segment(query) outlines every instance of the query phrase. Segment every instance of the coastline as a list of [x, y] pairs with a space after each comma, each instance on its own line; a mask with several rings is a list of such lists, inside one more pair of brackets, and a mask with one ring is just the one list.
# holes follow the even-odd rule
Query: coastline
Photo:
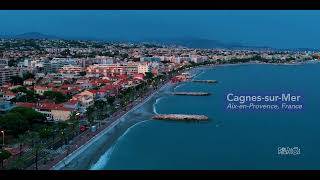
[[[138, 124], [145, 121], [137, 121], [133, 120], [135, 115], [133, 114], [147, 103], [151, 103], [151, 106], [156, 102], [157, 98], [162, 97], [161, 91], [167, 88], [174, 88], [178, 86], [183, 85], [183, 83], [171, 84], [171, 82], [167, 82], [154, 92], [146, 97], [144, 100], [136, 105], [100, 132], [94, 136], [87, 142], [53, 166], [51, 169], [55, 170], [59, 170], [66, 169], [64, 170], [73, 169], [92, 169], [92, 166], [96, 164], [103, 155], [108, 154], [107, 152], [112, 151], [113, 145], [122, 137], [133, 127]], [[206, 65], [193, 68], [186, 70], [186, 72], [189, 72], [192, 78], [194, 78], [202, 74], [205, 69], [223, 66], [232, 66], [245, 65], [258, 64], [281, 65], [295, 65], [310, 64], [308, 63], [297, 63], [293, 64], [273, 63], [247, 62], [249, 63], [225, 64], [218, 64]], [[90, 156], [86, 159], [78, 159], [85, 151], [89, 150], [93, 146], [103, 146], [102, 150], [98, 153], [91, 153], [95, 157], [90, 157]], [[148, 110], [150, 115], [150, 113], [157, 113], [152, 110]], [[143, 116], [138, 116], [139, 118], [143, 118]]]
[[309, 62], [311, 61], [304, 62], [288, 63], [270, 63], [256, 62], [252, 61], [254, 62], [237, 63], [233, 63], [219, 64], [208, 65], [207, 67], [217, 67], [230, 66], [247, 65], [258, 65], [256, 64], [263, 65], [276, 65], [291, 66], [300, 65], [309, 64], [313, 64], [320, 63], [320, 61], [315, 61]]
[[[121, 116], [107, 127], [97, 134], [92, 137], [91, 139], [64, 158], [56, 164], [49, 169], [54, 170], [58, 170], [69, 169], [77, 168], [75, 166], [79, 165], [79, 161], [82, 160], [77, 160], [77, 156], [78, 157], [92, 146], [96, 145], [97, 146], [103, 145], [105, 150], [107, 150], [116, 142], [118, 138], [125, 134], [128, 129], [132, 127], [136, 124], [143, 121], [139, 121], [129, 120], [133, 117], [135, 112], [140, 112], [138, 110], [151, 101], [155, 101], [158, 97], [157, 94], [164, 91], [169, 88], [172, 88], [174, 84], [169, 81], [163, 85], [158, 89], [151, 94], [147, 96], [144, 100], [136, 105], [131, 109]], [[87, 162], [80, 162], [81, 166], [80, 169], [88, 169], [88, 167], [92, 165], [92, 162], [98, 161], [99, 157], [97, 158], [91, 158], [83, 161]], [[148, 116], [148, 114], [144, 114], [144, 116]]]

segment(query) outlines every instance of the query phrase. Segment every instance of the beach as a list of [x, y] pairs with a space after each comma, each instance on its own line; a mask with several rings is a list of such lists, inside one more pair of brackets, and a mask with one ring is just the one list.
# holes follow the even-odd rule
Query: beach
[[[95, 170], [100, 169], [145, 169], [146, 164], [139, 166], [140, 160], [135, 159], [141, 155], [134, 148], [143, 142], [148, 142], [145, 136], [132, 140], [128, 140], [136, 134], [144, 133], [153, 136], [154, 131], [158, 132], [157, 128], [148, 129], [149, 126], [165, 126], [170, 125], [170, 129], [175, 126], [177, 133], [181, 127], [185, 127], [188, 131], [192, 132], [194, 128], [213, 128], [213, 132], [216, 131], [222, 133], [220, 129], [223, 129], [228, 118], [245, 118], [252, 115], [241, 114], [245, 117], [237, 116], [237, 113], [231, 114], [226, 114], [219, 105], [219, 95], [228, 88], [236, 87], [241, 89], [247, 87], [243, 83], [245, 79], [250, 78], [244, 72], [248, 71], [261, 77], [263, 71], [262, 67], [266, 67], [273, 70], [278, 67], [278, 71], [284, 71], [280, 69], [290, 69], [289, 66], [279, 66], [272, 64], [240, 64], [206, 66], [190, 69], [192, 78], [215, 79], [222, 82], [224, 86], [211, 85], [204, 83], [197, 84], [186, 82], [175, 84], [167, 84], [147, 98], [141, 103], [116, 121], [117, 123], [112, 126], [110, 126], [98, 135], [90, 142], [76, 152], [57, 164], [53, 169], [63, 169], [67, 170], [82, 169], [91, 169]], [[195, 126], [191, 124], [179, 125], [172, 123], [165, 124], [162, 122], [156, 122], [150, 121], [152, 115], [160, 113], [183, 113], [182, 112], [206, 114], [213, 120], [206, 125], [202, 124]], [[171, 96], [171, 92], [182, 90], [192, 90], [196, 87], [208, 91], [215, 92], [214, 96], [197, 101], [193, 101], [191, 97], [184, 98]], [[184, 147], [181, 143], [180, 148], [170, 143], [170, 139], [163, 137], [154, 141], [165, 144], [160, 147], [156, 144], [144, 147], [144, 156], [148, 156], [148, 153], [155, 151], [152, 146], [156, 147], [160, 149], [165, 146], [172, 146], [179, 149]], [[172, 168], [194, 169], [194, 166], [188, 166], [188, 161], [180, 158], [181, 164]], [[192, 159], [198, 163], [200, 169], [207, 169], [210, 163], [200, 159]], [[158, 164], [153, 164], [148, 168], [163, 169], [163, 167], [171, 167], [169, 164], [158, 162]], [[233, 73], [240, 71], [244, 74], [238, 77], [238, 81], [234, 80], [233, 76], [224, 74], [229, 71]], [[252, 87], [256, 89], [266, 89], [264, 82], [257, 81]], [[124, 154], [118, 155], [125, 152], [129, 154], [134, 153], [138, 153], [132, 156], [126, 161], [124, 166], [122, 158], [126, 159]], [[214, 169], [222, 169], [229, 166], [222, 163], [221, 167], [214, 165]], [[301, 66], [290, 66], [296, 69], [306, 66], [311, 66], [307, 64], [301, 64]], [[261, 70], [247, 69], [252, 66], [256, 66]], [[278, 83], [283, 84], [288, 82], [280, 78]], [[211, 143], [209, 138], [205, 138], [204, 142]], [[164, 155], [170, 151], [162, 149]], [[202, 147], [204, 143], [198, 142], [198, 146]], [[175, 140], [176, 133], [170, 134]], [[269, 114], [265, 114], [266, 117], [273, 118]], [[269, 79], [261, 78], [268, 83]], [[237, 125], [241, 127], [245, 124], [250, 125], [246, 123]], [[141, 164], [148, 162], [142, 159]], [[131, 143], [138, 141], [140, 142], [134, 145]], [[238, 133], [234, 128], [232, 133]], [[131, 151], [125, 151], [129, 146]], [[153, 156], [156, 163], [158, 158]], [[255, 115], [252, 119], [259, 119]], [[217, 73], [217, 75], [208, 75], [208, 73], [213, 74]], [[294, 86], [288, 83], [288, 87]], [[195, 133], [195, 137], [200, 136]], [[167, 142], [162, 142], [165, 138]], [[234, 143], [231, 139], [227, 140]], [[231, 160], [225, 157], [229, 162]], [[201, 164], [202, 161], [207, 163]], [[217, 133], [216, 137], [220, 137]], [[207, 151], [204, 155], [208, 155]], [[231, 131], [226, 129], [226, 132]], [[177, 154], [177, 157], [182, 156]], [[216, 108], [211, 109], [212, 106]], [[229, 136], [223, 135], [229, 138]], [[238, 136], [243, 137], [239, 134]]]
[[[100, 155], [101, 155], [108, 149], [112, 150], [112, 145], [132, 127], [136, 125], [145, 121], [144, 119], [149, 119], [153, 114], [157, 113], [153, 107], [162, 96], [170, 95], [170, 92], [178, 85], [167, 82], [161, 87], [157, 90], [148, 96], [141, 102], [134, 106], [128, 111], [120, 117], [107, 127], [97, 134], [93, 136], [90, 140], [65, 157], [52, 167], [51, 169], [56, 170], [88, 169], [95, 163], [99, 160]], [[189, 72], [192, 76], [200, 73], [203, 68], [198, 68], [190, 69]]]

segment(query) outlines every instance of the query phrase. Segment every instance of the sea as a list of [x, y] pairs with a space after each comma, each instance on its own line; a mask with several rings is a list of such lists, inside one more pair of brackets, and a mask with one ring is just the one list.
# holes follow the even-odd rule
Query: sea
[[[94, 170], [197, 170], [275, 170], [312, 169], [320, 169], [320, 63], [287, 65], [265, 64], [223, 65], [198, 69], [193, 79], [218, 80], [216, 84], [206, 83], [184, 82], [176, 85], [160, 96], [152, 103], [144, 105], [149, 114], [197, 114], [209, 116], [209, 122], [184, 122], [152, 120], [150, 116], [133, 116], [138, 123], [130, 127], [108, 148], [103, 151], [88, 168]], [[226, 94], [234, 92], [290, 92], [299, 93], [304, 99], [303, 110], [299, 111], [228, 111], [225, 106]], [[210, 92], [211, 96], [175, 96], [170, 93], [174, 91], [197, 91]], [[279, 153], [279, 148], [293, 148], [300, 149], [294, 154], [289, 152], [285, 153]]]

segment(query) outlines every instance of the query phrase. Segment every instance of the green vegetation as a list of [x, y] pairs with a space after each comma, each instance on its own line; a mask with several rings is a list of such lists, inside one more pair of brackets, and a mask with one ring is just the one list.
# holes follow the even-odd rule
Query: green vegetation
[[68, 49], [63, 50], [60, 54], [60, 55], [64, 57], [72, 55], [70, 54], [70, 50]]
[[29, 73], [31, 72], [28, 72], [24, 73], [22, 78], [24, 79], [22, 80], [27, 80], [28, 79], [36, 77], [33, 75], [35, 74]]
[[111, 105], [115, 102], [115, 97], [111, 96], [107, 98], [107, 103]]
[[40, 139], [47, 139], [51, 136], [53, 132], [53, 128], [49, 126], [45, 126], [47, 127], [44, 127], [39, 130], [39, 135]]
[[30, 108], [16, 107], [0, 118], [0, 127], [6, 130], [11, 135], [18, 137], [18, 135], [22, 134], [28, 130], [32, 129], [33, 125], [37, 123], [42, 123], [45, 119], [45, 117], [40, 113]]
[[1, 168], [2, 170], [4, 168], [3, 164], [4, 160], [8, 159], [11, 155], [9, 151], [2, 149], [1, 151], [0, 149], [0, 154]]
[[14, 85], [22, 85], [23, 84], [23, 80], [22, 77], [18, 76], [12, 76], [10, 82], [11, 83]]
[[80, 76], [85, 76], [86, 74], [85, 70], [84, 72], [83, 70], [81, 73], [80, 71]]
[[152, 79], [153, 78], [153, 74], [150, 72], [146, 72], [145, 74], [145, 78], [148, 79]]
[[56, 103], [62, 103], [67, 101], [71, 98], [67, 95], [65, 95], [59, 92], [53, 91], [46, 91], [43, 96], [47, 99], [49, 99], [55, 102]]
[[[69, 139], [71, 139], [78, 134], [79, 130], [79, 118], [76, 113], [72, 113], [69, 120], [65, 122], [49, 123], [35, 123], [27, 130], [17, 136], [14, 141], [6, 142], [9, 144], [17, 143], [20, 148], [20, 152], [17, 157], [11, 159], [6, 169], [23, 169], [35, 163], [35, 169], [38, 169], [39, 161], [40, 160], [45, 163], [48, 159], [47, 153], [45, 150], [59, 147], [64, 144], [67, 144]], [[35, 117], [29, 116], [25, 119], [19, 117], [19, 119], [25, 121], [23, 122], [28, 122], [29, 118], [37, 118]], [[31, 147], [31, 151], [25, 152], [24, 153], [23, 146]], [[20, 112], [27, 111], [24, 109], [15, 109], [14, 113]], [[4, 128], [10, 135], [12, 131]], [[28, 113], [24, 113], [21, 117]]]
[[19, 113], [12, 113], [10, 112], [6, 114], [0, 119], [0, 124], [1, 128], [5, 129], [7, 130], [9, 134], [16, 136], [20, 134], [25, 132], [29, 128], [29, 124], [27, 120], [22, 117]]
[[33, 93], [35, 92], [31, 90], [29, 90], [25, 87], [20, 87], [10, 90], [15, 93], [22, 92], [20, 93], [24, 93], [24, 95], [18, 97], [13, 101], [18, 102], [36, 102], [37, 98], [37, 94]]
[[16, 67], [19, 61], [18, 59], [13, 59], [8, 61], [8, 66], [11, 67]]

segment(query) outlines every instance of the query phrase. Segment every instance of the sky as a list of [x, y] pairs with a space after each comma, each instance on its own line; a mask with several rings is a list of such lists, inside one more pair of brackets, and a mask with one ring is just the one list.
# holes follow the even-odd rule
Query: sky
[[228, 10], [196, 11], [168, 10], [164, 11], [156, 10], [149, 11], [143, 10], [120, 11], [120, 10], [81, 11], [77, 10], [48, 10], [44, 11], [36, 10], [21, 10], [17, 11], [9, 10], [8, 11], [0, 10], [0, 35], [11, 35], [29, 32], [36, 32], [63, 37], [86, 37], [108, 39], [122, 39], [120, 40], [159, 38], [169, 38], [192, 37], [231, 42], [242, 43], [246, 45], [261, 46], [268, 46], [278, 48], [320, 48], [320, 11], [295, 11], [289, 10], [261, 11]]

